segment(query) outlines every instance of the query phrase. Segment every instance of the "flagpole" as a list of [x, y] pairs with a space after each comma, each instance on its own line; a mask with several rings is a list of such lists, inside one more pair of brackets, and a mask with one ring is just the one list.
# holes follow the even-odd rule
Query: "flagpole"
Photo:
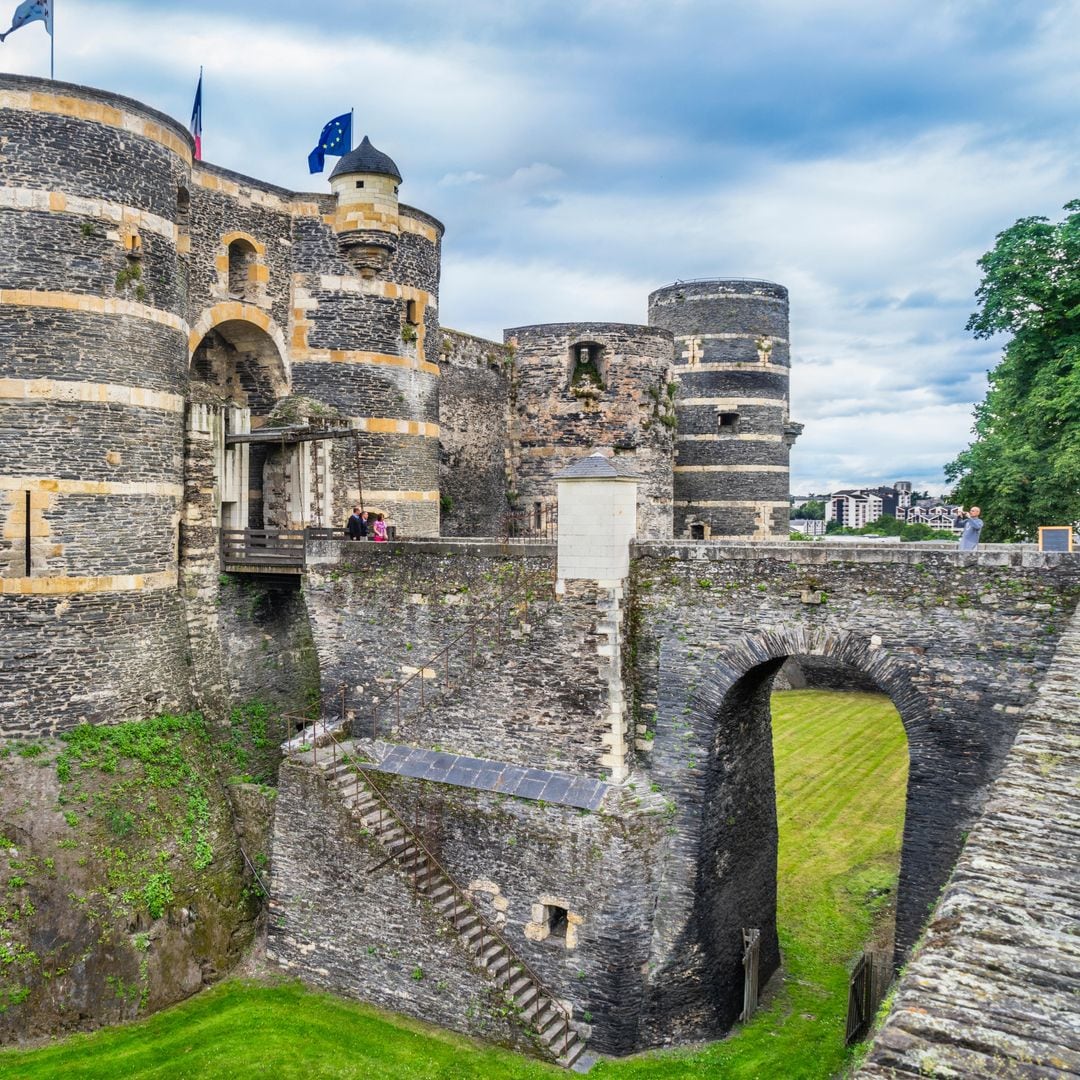
[[354, 108], [350, 108], [350, 143], [349, 150], [353, 149], [354, 133]]
[[50, 81], [55, 81], [55, 2], [50, 9], [50, 19], [49, 23], [50, 37]]

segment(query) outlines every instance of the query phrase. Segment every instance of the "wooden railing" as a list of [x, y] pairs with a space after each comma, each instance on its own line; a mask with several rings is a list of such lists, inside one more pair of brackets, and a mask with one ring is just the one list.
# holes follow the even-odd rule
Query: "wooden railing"
[[221, 529], [221, 557], [223, 566], [230, 565], [293, 570], [303, 570], [306, 564], [305, 549], [305, 534], [303, 530], [267, 529]]

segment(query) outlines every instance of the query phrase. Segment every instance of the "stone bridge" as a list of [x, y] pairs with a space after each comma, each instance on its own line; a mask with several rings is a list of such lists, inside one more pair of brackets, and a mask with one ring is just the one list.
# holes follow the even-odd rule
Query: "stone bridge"
[[[1080, 597], [1080, 559], [1009, 546], [968, 553], [933, 545], [860, 545], [648, 543], [636, 546], [624, 581], [569, 581], [558, 599], [550, 591], [555, 565], [553, 545], [434, 542], [323, 546], [304, 592], [326, 691], [345, 683], [355, 732], [380, 737], [371, 747], [398, 810], [423, 822], [444, 866], [488, 908], [508, 940], [571, 1008], [594, 1049], [619, 1055], [653, 1045], [717, 1036], [731, 1027], [742, 1004], [741, 928], [761, 927], [763, 977], [780, 963], [775, 929], [776, 819], [769, 700], [774, 677], [789, 660], [829, 685], [875, 686], [891, 697], [907, 730], [910, 763], [897, 918], [897, 958], [908, 952], [943, 887]], [[491, 1033], [493, 1023], [435, 925], [357, 921], [353, 904], [328, 914], [329, 864], [357, 884], [364, 912], [394, 910], [397, 885], [380, 854], [321, 832], [311, 808], [320, 788], [286, 768], [283, 775], [274, 901], [289, 926], [272, 937], [270, 955], [327, 985], [466, 1030]], [[446, 656], [451, 692], [438, 691], [442, 674], [424, 663], [499, 597], [532, 594], [527, 616], [511, 603], [500, 643], [482, 642], [478, 666]], [[410, 960], [370, 959], [376, 939], [437, 973], [472, 1003], [470, 1016], [448, 1015], [444, 999], [428, 1002], [401, 978]], [[427, 677], [431, 688], [423, 709], [388, 716], [384, 696], [411, 671]], [[595, 807], [562, 795], [592, 784]], [[312, 825], [285, 836], [305, 812]], [[340, 964], [354, 950], [366, 963]], [[475, 776], [501, 777], [485, 787]]]

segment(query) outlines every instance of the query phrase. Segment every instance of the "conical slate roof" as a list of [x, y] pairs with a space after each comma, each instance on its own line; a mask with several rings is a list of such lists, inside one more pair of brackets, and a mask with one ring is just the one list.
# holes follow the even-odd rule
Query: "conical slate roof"
[[605, 478], [640, 479], [639, 475], [632, 468], [630, 464], [616, 457], [609, 458], [598, 451], [589, 456], [578, 460], [555, 475], [554, 479], [600, 479]]
[[365, 135], [360, 145], [342, 157], [330, 175], [330, 180], [339, 175], [360, 173], [390, 176], [400, 182], [402, 178], [399, 170], [394, 161], [387, 155], [376, 149]]

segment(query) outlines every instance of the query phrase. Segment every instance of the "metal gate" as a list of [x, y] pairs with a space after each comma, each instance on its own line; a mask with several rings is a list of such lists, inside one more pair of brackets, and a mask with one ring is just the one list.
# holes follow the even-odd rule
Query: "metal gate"
[[856, 962], [850, 978], [847, 1022], [846, 1027], [845, 1046], [863, 1039], [869, 1030], [892, 976], [891, 962], [886, 954], [869, 952], [864, 952]]

